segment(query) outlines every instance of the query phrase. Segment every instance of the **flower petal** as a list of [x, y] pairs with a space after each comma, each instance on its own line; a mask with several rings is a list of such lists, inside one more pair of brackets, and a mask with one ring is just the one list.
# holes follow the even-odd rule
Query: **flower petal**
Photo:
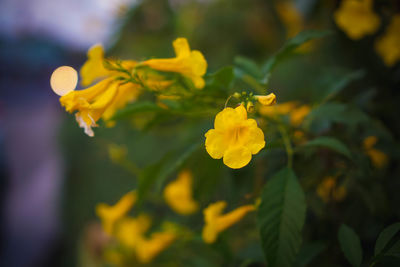
[[174, 50], [177, 57], [188, 57], [190, 54], [190, 47], [186, 38], [177, 38], [173, 43]]
[[252, 157], [252, 153], [251, 152], [247, 147], [243, 146], [239, 146], [237, 147], [229, 148], [225, 153], [223, 157], [223, 160], [224, 164], [233, 169], [238, 169], [243, 167], [247, 165], [250, 161]]
[[223, 133], [217, 130], [213, 129], [211, 129], [205, 134], [206, 138], [206, 142], [205, 143], [206, 149], [210, 156], [215, 159], [221, 159], [228, 148], [229, 144], [228, 140], [225, 138]]

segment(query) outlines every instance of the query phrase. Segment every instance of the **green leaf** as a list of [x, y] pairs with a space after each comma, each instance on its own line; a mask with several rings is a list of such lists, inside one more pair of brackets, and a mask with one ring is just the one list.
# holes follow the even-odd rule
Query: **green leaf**
[[234, 60], [235, 65], [235, 69], [237, 76], [241, 77], [247, 74], [255, 78], [256, 79], [261, 79], [262, 77], [262, 73], [259, 66], [252, 60], [248, 58], [240, 56], [236, 56]]
[[112, 120], [117, 120], [126, 118], [131, 116], [137, 113], [148, 112], [152, 112], [164, 110], [161, 107], [156, 104], [152, 102], [147, 101], [143, 101], [139, 102], [139, 101], [128, 105], [123, 109], [119, 110], [112, 118]]
[[151, 187], [155, 185], [157, 193], [161, 192], [162, 187], [166, 179], [174, 172], [180, 169], [189, 157], [200, 147], [200, 143], [195, 143], [187, 148], [183, 151], [179, 150], [174, 152], [169, 152], [158, 162], [145, 168], [139, 176], [138, 195], [139, 200], [138, 201], [139, 203], [144, 199]]
[[385, 256], [389, 256], [400, 257], [400, 240], [399, 240], [389, 249], [388, 250], [385, 254]]
[[262, 72], [265, 78], [265, 82], [268, 82], [269, 76], [270, 74], [276, 66], [295, 50], [299, 47], [305, 43], [309, 41], [327, 36], [331, 32], [327, 31], [307, 30], [309, 31], [304, 31], [300, 33], [294, 37], [288, 40], [279, 51], [275, 54], [266, 62], [262, 68]]
[[318, 137], [298, 147], [300, 148], [313, 147], [321, 147], [328, 148], [341, 154], [351, 159], [351, 153], [347, 147], [340, 141], [332, 137], [328, 137], [322, 136], [323, 137]]
[[300, 250], [295, 262], [294, 266], [298, 267], [309, 266], [309, 265], [321, 252], [327, 248], [326, 244], [322, 242], [316, 242], [305, 245], [304, 244]]
[[376, 242], [375, 246], [374, 255], [376, 256], [381, 253], [389, 242], [396, 234], [400, 229], [400, 222], [393, 224], [384, 229], [380, 234]]
[[262, 247], [267, 260], [268, 266], [272, 267], [277, 266], [281, 267], [292, 266], [301, 245], [302, 238], [301, 233], [305, 221], [306, 205], [304, 193], [294, 173], [291, 169], [285, 168], [273, 176], [267, 183], [263, 190], [261, 198], [261, 202], [258, 213], [258, 223], [260, 231]]
[[362, 70], [358, 70], [346, 74], [344, 75], [342, 74], [331, 75], [325, 78], [322, 83], [318, 85], [318, 88], [324, 88], [323, 93], [321, 97], [322, 101], [327, 101], [335, 96], [345, 88], [352, 82], [356, 80], [361, 79], [365, 74], [366, 73]]
[[308, 127], [315, 132], [321, 132], [321, 127], [323, 132], [325, 127], [329, 128], [332, 122], [341, 123], [350, 126], [355, 126], [359, 124], [368, 122], [369, 119], [362, 111], [355, 107], [346, 104], [334, 102], [329, 102], [312, 109], [305, 119], [304, 124], [307, 128]]
[[360, 239], [353, 229], [344, 224], [343, 223], [339, 229], [338, 236], [338, 237], [341, 248], [345, 256], [352, 266], [357, 267], [361, 265], [362, 259], [362, 251]]
[[215, 86], [225, 88], [225, 89], [230, 87], [232, 82], [234, 78], [234, 71], [232, 66], [228, 66], [220, 69], [214, 73], [206, 76], [207, 84], [211, 86]]

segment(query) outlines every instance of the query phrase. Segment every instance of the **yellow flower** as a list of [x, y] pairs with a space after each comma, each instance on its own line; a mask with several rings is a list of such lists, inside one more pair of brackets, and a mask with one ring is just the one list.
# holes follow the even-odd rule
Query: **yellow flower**
[[335, 177], [333, 177], [329, 176], [329, 177], [324, 178], [322, 182], [318, 185], [317, 189], [317, 193], [322, 200], [327, 203], [331, 201], [332, 200], [337, 201], [341, 201], [346, 197], [347, 193], [347, 191], [345, 187], [341, 185], [342, 186], [337, 186], [337, 181]]
[[203, 210], [205, 221], [205, 225], [202, 232], [202, 237], [205, 243], [211, 243], [215, 242], [219, 234], [240, 220], [249, 212], [255, 210], [254, 205], [248, 205], [242, 206], [230, 212], [223, 215], [222, 213], [225, 208], [227, 204], [225, 201], [221, 201], [211, 204]]
[[125, 218], [118, 224], [116, 236], [120, 243], [125, 246], [134, 251], [135, 254], [139, 262], [144, 263], [148, 263], [161, 252], [167, 248], [176, 238], [176, 234], [172, 231], [168, 229], [162, 232], [156, 232], [151, 234], [149, 238], [145, 235], [149, 229], [151, 225], [151, 221], [149, 217], [145, 215], [141, 215], [136, 218]]
[[339, 8], [335, 11], [334, 15], [334, 19], [339, 28], [340, 28], [347, 34], [350, 39], [356, 40], [360, 39], [367, 35], [375, 33], [378, 29], [380, 25], [380, 20], [379, 16], [374, 13], [373, 8], [373, 0], [343, 0]]
[[[92, 86], [83, 90], [77, 91], [72, 91], [64, 95], [60, 99], [61, 105], [65, 107], [67, 112], [73, 113], [74, 111], [78, 111], [75, 115], [79, 126], [84, 129], [85, 133], [90, 136], [95, 136], [92, 127], [97, 127], [97, 121], [102, 117], [111, 127], [112, 123], [109, 121], [116, 111], [124, 106], [129, 102], [135, 100], [141, 92], [139, 84], [126, 83], [116, 80], [117, 77], [126, 76], [128, 75], [117, 71], [104, 69], [104, 52], [101, 45], [96, 45], [89, 49], [87, 62], [82, 67], [80, 72], [83, 85], [88, 85], [98, 80], [101, 80]], [[137, 64], [133, 61], [120, 61], [122, 67], [129, 71]]]
[[304, 22], [303, 17], [298, 10], [293, 2], [285, 1], [281, 1], [276, 4], [276, 7], [277, 13], [287, 30], [287, 37], [293, 37], [299, 33], [304, 27]]
[[92, 127], [98, 127], [97, 122], [102, 116], [104, 120], [109, 120], [116, 111], [130, 101], [136, 99], [140, 92], [138, 85], [129, 83], [125, 84], [121, 84], [121, 82], [115, 80], [112, 78], [107, 78], [92, 86], [86, 89], [78, 91], [73, 91], [61, 97], [60, 100], [61, 105], [65, 107], [67, 112], [73, 113], [74, 111], [78, 111], [75, 115], [78, 123], [81, 128], [84, 128], [85, 133], [90, 136], [95, 136]]
[[369, 157], [372, 163], [375, 168], [382, 168], [387, 164], [388, 160], [388, 156], [380, 150], [374, 148], [375, 144], [379, 141], [378, 140], [376, 136], [370, 136], [366, 138], [365, 138], [363, 142], [363, 147], [365, 152]]
[[261, 104], [265, 106], [271, 106], [276, 104], [276, 97], [274, 93], [270, 93], [270, 94], [264, 96], [260, 95], [256, 95], [255, 97], [258, 101]]
[[164, 198], [168, 205], [176, 212], [183, 215], [189, 215], [197, 211], [198, 207], [198, 203], [193, 199], [192, 194], [192, 183], [193, 177], [191, 171], [185, 170], [179, 174], [177, 179], [166, 186], [164, 190]]
[[103, 61], [104, 61], [104, 50], [101, 44], [96, 44], [89, 49], [87, 55], [88, 59], [80, 69], [80, 75], [82, 79], [81, 82], [82, 86], [87, 86], [93, 83], [96, 79], [104, 78], [110, 75], [110, 70], [105, 69]]
[[385, 64], [390, 67], [394, 65], [400, 60], [400, 14], [396, 14], [393, 18], [390, 24], [386, 30], [385, 34], [378, 39], [375, 44], [375, 48], [377, 52], [382, 58]]
[[[83, 65], [80, 70], [80, 75], [82, 79], [81, 82], [82, 86], [88, 86], [97, 80], [103, 79], [107, 77], [118, 75], [119, 73], [115, 71], [109, 70], [104, 67], [104, 47], [100, 44], [96, 44], [89, 49], [87, 55], [88, 59]], [[121, 65], [127, 69], [132, 69], [136, 65], [136, 61], [127, 60], [123, 60], [125, 61], [121, 61]], [[108, 60], [112, 63], [116, 63], [112, 60]]]
[[176, 57], [169, 59], [151, 59], [143, 62], [140, 64], [146, 65], [156, 70], [170, 72], [174, 72], [179, 73], [191, 79], [196, 88], [204, 88], [205, 82], [202, 76], [206, 73], [207, 63], [202, 53], [196, 50], [190, 50], [189, 45], [186, 38], [178, 38], [173, 42], [173, 46], [175, 51]]
[[273, 117], [280, 115], [284, 115], [288, 114], [295, 109], [298, 105], [296, 102], [285, 102], [287, 103], [283, 103], [275, 105], [271, 107], [267, 106], [261, 106], [259, 110], [259, 113], [264, 116]]
[[157, 255], [171, 245], [176, 238], [175, 234], [171, 232], [158, 232], [152, 234], [149, 239], [145, 239], [141, 242], [139, 246], [136, 247], [136, 255], [138, 259], [141, 263], [148, 263], [154, 259]]
[[246, 166], [250, 161], [252, 157], [252, 154], [257, 154], [265, 146], [264, 135], [261, 129], [257, 127], [257, 122], [253, 119], [248, 119], [246, 110], [243, 105], [240, 105], [236, 108], [226, 108], [217, 114], [215, 119], [214, 126], [215, 129], [210, 129], [205, 135], [206, 139], [205, 143], [206, 149], [210, 156], [215, 159], [223, 159], [224, 164], [231, 168], [236, 169]]
[[115, 205], [111, 206], [105, 203], [101, 203], [96, 206], [96, 212], [97, 216], [101, 219], [103, 228], [107, 234], [112, 235], [114, 230], [114, 227], [117, 221], [121, 219], [133, 206], [137, 199], [136, 192], [132, 191], [123, 196]]
[[122, 245], [134, 250], [143, 239], [145, 234], [149, 229], [151, 225], [151, 219], [146, 215], [139, 215], [137, 218], [126, 217], [120, 220], [116, 227], [115, 235], [118, 240]]
[[279, 104], [272, 107], [262, 106], [260, 107], [259, 111], [261, 115], [271, 117], [275, 117], [285, 115], [289, 115], [290, 117], [290, 122], [292, 126], [297, 127], [301, 125], [305, 118], [309, 113], [311, 111], [311, 107], [310, 106], [305, 104], [303, 105], [299, 105], [299, 103], [295, 102], [288, 102], [280, 104]]
[[292, 111], [290, 115], [290, 121], [292, 125], [296, 127], [300, 125], [304, 120], [304, 118], [308, 115], [311, 110], [311, 108], [307, 105], [303, 105], [293, 110]]

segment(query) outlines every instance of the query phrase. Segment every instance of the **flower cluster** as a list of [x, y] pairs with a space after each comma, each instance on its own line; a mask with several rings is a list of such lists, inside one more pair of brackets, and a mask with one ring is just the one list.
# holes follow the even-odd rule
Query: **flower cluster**
[[94, 136], [93, 127], [98, 127], [97, 123], [100, 118], [106, 121], [108, 125], [112, 126], [111, 120], [116, 111], [122, 108], [128, 103], [136, 100], [143, 90], [152, 90], [156, 91], [161, 89], [165, 90], [175, 82], [167, 76], [168, 73], [176, 73], [190, 80], [196, 88], [200, 89], [204, 87], [205, 83], [203, 77], [207, 68], [207, 63], [202, 54], [196, 50], [190, 50], [189, 44], [185, 38], [178, 38], [173, 43], [176, 55], [176, 58], [164, 59], [152, 59], [140, 62], [129, 60], [118, 61], [104, 58], [104, 51], [102, 45], [96, 45], [89, 49], [88, 54], [88, 59], [82, 67], [80, 71], [81, 81], [82, 86], [91, 86], [83, 90], [69, 92], [60, 98], [61, 105], [65, 107], [66, 111], [71, 113], [76, 112], [75, 116], [80, 127], [84, 129], [85, 133], [90, 136]]
[[[161, 231], [152, 232], [149, 236], [149, 232], [151, 225], [151, 218], [146, 214], [142, 213], [135, 217], [131, 217], [127, 215], [137, 201], [137, 194], [135, 190], [124, 195], [116, 204], [111, 206], [102, 202], [96, 206], [96, 214], [101, 220], [104, 232], [113, 239], [115, 239], [122, 248], [122, 251], [127, 251], [129, 256], [132, 251], [136, 260], [141, 263], [149, 263], [159, 254], [170, 246], [173, 242], [179, 238], [179, 226], [169, 222], [165, 222], [161, 227]], [[225, 214], [221, 214], [227, 204], [224, 200], [211, 204], [203, 210], [205, 224], [202, 231], [202, 237], [205, 243], [215, 243], [219, 234], [242, 219], [249, 212], [255, 210], [255, 205], [245, 205]], [[164, 198], [166, 203], [178, 214], [187, 216], [194, 213], [198, 210], [199, 204], [192, 198], [192, 186], [193, 174], [188, 170], [184, 170], [179, 173], [178, 178], [167, 185], [164, 190]]]
[[[373, 0], [343, 0], [340, 6], [334, 14], [334, 18], [337, 25], [341, 29], [346, 33], [348, 37], [354, 40], [359, 40], [368, 35], [372, 35], [378, 31], [381, 24], [381, 18], [373, 11]], [[384, 34], [375, 40], [375, 50], [381, 57], [384, 63], [389, 67], [394, 66], [400, 59], [400, 15], [396, 13], [393, 17]]]

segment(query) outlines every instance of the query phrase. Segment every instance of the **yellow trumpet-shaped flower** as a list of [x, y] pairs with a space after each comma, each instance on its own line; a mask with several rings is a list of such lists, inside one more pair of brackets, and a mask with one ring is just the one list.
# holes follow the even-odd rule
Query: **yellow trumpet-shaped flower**
[[209, 130], [205, 135], [206, 139], [205, 145], [207, 151], [212, 158], [217, 159], [223, 158], [224, 164], [231, 168], [236, 169], [246, 166], [250, 161], [252, 157], [252, 154], [257, 154], [265, 146], [264, 135], [261, 129], [257, 127], [257, 122], [253, 119], [248, 119], [246, 110], [243, 105], [240, 105], [236, 108], [226, 108], [217, 114], [214, 124], [214, 129]]
[[141, 215], [136, 218], [124, 218], [118, 225], [116, 233], [116, 237], [121, 244], [134, 251], [138, 261], [142, 263], [148, 263], [160, 253], [164, 250], [176, 239], [176, 235], [173, 231], [167, 230], [160, 232], [151, 233], [150, 237], [146, 237], [146, 233], [149, 229], [151, 225], [151, 221], [149, 217], [145, 215]]
[[189, 215], [197, 211], [198, 207], [198, 203], [193, 199], [192, 194], [192, 182], [193, 178], [192, 173], [188, 170], [184, 170], [179, 174], [177, 179], [166, 186], [164, 190], [164, 198], [168, 205], [176, 212], [183, 215]]
[[378, 29], [380, 25], [380, 19], [378, 15], [374, 13], [373, 8], [373, 0], [343, 0], [340, 6], [334, 14], [334, 19], [339, 28], [341, 28], [348, 36], [350, 38], [354, 40], [358, 40], [362, 38], [367, 35], [375, 33]]
[[176, 238], [176, 234], [172, 232], [156, 232], [151, 235], [149, 239], [144, 239], [136, 249], [136, 255], [138, 259], [141, 263], [148, 263], [152, 261], [157, 255], [171, 245]]
[[[72, 113], [77, 110], [76, 119], [80, 127], [84, 129], [85, 133], [90, 136], [95, 136], [92, 127], [97, 127], [97, 121], [102, 117], [111, 127], [112, 123], [109, 121], [116, 111], [124, 106], [129, 102], [135, 100], [141, 92], [139, 84], [125, 83], [116, 79], [119, 77], [129, 76], [125, 73], [114, 70], [109, 70], [104, 67], [104, 52], [101, 45], [96, 45], [89, 49], [87, 62], [82, 67], [80, 72], [83, 86], [91, 84], [95, 81], [100, 80], [99, 82], [88, 88], [78, 91], [72, 91], [64, 95], [60, 99], [61, 105], [65, 107], [67, 112]], [[133, 61], [121, 61], [119, 64], [128, 71], [132, 70], [137, 63]], [[116, 64], [115, 62], [109, 64]]]
[[114, 230], [115, 225], [122, 217], [126, 215], [128, 211], [132, 208], [136, 201], [137, 196], [135, 191], [131, 191], [123, 196], [115, 205], [111, 206], [105, 203], [101, 203], [96, 206], [96, 212], [97, 216], [101, 218], [103, 229], [107, 234], [112, 235]]
[[363, 142], [363, 147], [366, 154], [367, 154], [375, 168], [382, 168], [386, 165], [388, 161], [388, 157], [385, 153], [378, 149], [374, 148], [375, 144], [378, 142], [378, 138], [375, 136], [370, 136], [366, 138], [365, 138]]
[[151, 225], [151, 218], [146, 215], [140, 215], [135, 218], [127, 217], [123, 218], [118, 224], [116, 228], [115, 235], [119, 242], [123, 245], [131, 249], [135, 249], [142, 240], [145, 234], [149, 229]]
[[287, 31], [287, 37], [293, 37], [299, 33], [304, 27], [304, 20], [302, 15], [298, 10], [293, 2], [289, 1], [281, 1], [276, 4], [276, 7], [277, 13], [281, 20], [285, 26]]
[[104, 50], [101, 44], [96, 44], [89, 49], [87, 55], [88, 59], [80, 69], [80, 75], [82, 79], [81, 82], [82, 86], [87, 86], [93, 83], [96, 79], [104, 78], [110, 75], [110, 70], [107, 70], [104, 66]]
[[311, 109], [312, 108], [308, 105], [304, 104], [305, 105], [300, 105], [299, 103], [295, 102], [288, 102], [280, 104], [279, 104], [272, 107], [265, 106], [261, 106], [259, 110], [259, 113], [264, 116], [273, 117], [284, 115], [289, 115], [290, 117], [290, 122], [292, 126], [298, 127], [304, 120], [306, 116], [310, 113]]
[[377, 52], [382, 58], [385, 64], [390, 67], [396, 64], [400, 59], [400, 14], [396, 14], [393, 18], [387, 29], [383, 36], [378, 39], [375, 44], [375, 48]]
[[338, 186], [336, 178], [334, 177], [329, 176], [329, 177], [324, 178], [322, 182], [318, 185], [317, 189], [317, 193], [320, 198], [326, 203], [332, 201], [332, 200], [337, 201], [341, 201], [346, 197], [347, 193], [347, 192], [346, 188], [342, 185]]
[[263, 96], [265, 95], [256, 95], [255, 97], [258, 101], [258, 102], [264, 106], [271, 106], [276, 104], [276, 97], [274, 93], [270, 93], [270, 94]]
[[301, 106], [293, 110], [292, 111], [290, 115], [290, 121], [293, 126], [298, 126], [304, 121], [305, 117], [309, 114], [311, 110], [310, 106], [306, 105], [301, 105]]
[[211, 243], [215, 242], [219, 234], [220, 233], [239, 221], [249, 212], [255, 210], [255, 207], [252, 205], [248, 205], [242, 206], [226, 214], [222, 214], [227, 204], [225, 201], [221, 201], [211, 204], [203, 210], [205, 221], [205, 225], [202, 232], [202, 237], [205, 243]]
[[200, 51], [194, 50], [190, 50], [190, 48], [186, 38], [178, 38], [173, 42], [173, 46], [175, 51], [176, 57], [169, 59], [151, 59], [143, 62], [140, 64], [146, 65], [156, 70], [170, 72], [174, 72], [179, 73], [191, 79], [196, 88], [204, 88], [205, 82], [203, 76], [206, 72], [207, 67], [207, 63], [204, 57]]
[[85, 133], [90, 136], [95, 136], [92, 127], [97, 127], [97, 121], [101, 118], [109, 120], [116, 111], [118, 109], [124, 106], [128, 102], [136, 99], [140, 92], [139, 86], [131, 83], [124, 84], [111, 78], [107, 78], [92, 86], [83, 90], [77, 91], [73, 91], [61, 97], [60, 100], [61, 105], [65, 107], [67, 112], [71, 112], [78, 111], [75, 115], [80, 127], [84, 129]]
[[[81, 82], [82, 86], [87, 86], [91, 85], [94, 81], [115, 75], [121, 75], [118, 72], [111, 70], [105, 68], [104, 47], [100, 44], [96, 44], [89, 49], [87, 55], [88, 59], [82, 66], [80, 70]], [[132, 69], [137, 63], [134, 61], [129, 60], [125, 60], [120, 62], [123, 67], [127, 69]], [[108, 60], [112, 63], [114, 63], [114, 60]]]

